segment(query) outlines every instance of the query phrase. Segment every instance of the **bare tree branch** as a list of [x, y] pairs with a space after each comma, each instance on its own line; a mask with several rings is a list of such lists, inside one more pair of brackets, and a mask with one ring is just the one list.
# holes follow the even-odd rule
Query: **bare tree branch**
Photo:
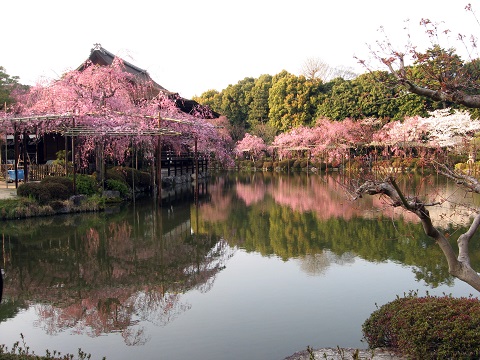
[[480, 225], [480, 213], [475, 219], [467, 232], [461, 235], [458, 240], [459, 253], [458, 257], [444, 234], [436, 228], [433, 224], [426, 206], [435, 205], [439, 203], [427, 204], [421, 201], [416, 197], [407, 197], [402, 194], [392, 177], [390, 179], [380, 182], [368, 180], [356, 190], [357, 197], [362, 197], [363, 194], [374, 195], [383, 195], [388, 197], [391, 201], [391, 205], [395, 207], [401, 207], [415, 214], [421, 221], [425, 234], [434, 239], [443, 252], [448, 264], [450, 274], [467, 283], [480, 292], [480, 277], [475, 270], [471, 269], [468, 248], [468, 243]]

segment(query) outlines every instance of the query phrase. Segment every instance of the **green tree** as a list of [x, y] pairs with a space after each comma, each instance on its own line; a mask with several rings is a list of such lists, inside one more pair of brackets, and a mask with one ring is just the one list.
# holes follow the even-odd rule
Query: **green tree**
[[5, 110], [5, 105], [8, 107], [13, 101], [11, 95], [14, 90], [24, 88], [19, 82], [19, 76], [12, 76], [8, 75], [5, 68], [0, 65], [0, 110]]
[[192, 99], [196, 101], [200, 104], [209, 106], [213, 111], [220, 113], [221, 111], [222, 98], [222, 94], [218, 91], [213, 89], [205, 91], [200, 97], [195, 97]]
[[271, 75], [264, 74], [255, 80], [250, 92], [250, 97], [251, 101], [249, 105], [248, 116], [248, 120], [247, 120], [251, 128], [253, 124], [264, 123], [268, 122], [269, 110], [269, 103], [268, 105], [270, 87], [272, 87], [272, 79], [273, 79]]
[[314, 123], [318, 97], [322, 89], [322, 83], [316, 80], [307, 80], [303, 75], [299, 76], [291, 74], [284, 70], [273, 77], [269, 98], [269, 106], [270, 110], [269, 117], [269, 122], [271, 126], [280, 131], [285, 131], [303, 125], [310, 125]]
[[228, 118], [232, 127], [232, 137], [234, 141], [242, 138], [246, 130], [248, 129], [247, 122], [249, 107], [251, 100], [251, 90], [254, 85], [254, 78], [245, 78], [234, 85], [230, 85], [222, 91], [222, 99], [220, 112]]
[[402, 119], [406, 116], [412, 116], [416, 115], [427, 116], [427, 110], [434, 110], [433, 101], [426, 101], [417, 97], [410, 96], [402, 87], [399, 87], [392, 75], [385, 71], [377, 71], [363, 74], [352, 80], [346, 80], [339, 78], [335, 79], [327, 85], [331, 89], [318, 107], [317, 112], [317, 117], [326, 117], [333, 120], [342, 120], [346, 118], [357, 119], [372, 117], [398, 120]]

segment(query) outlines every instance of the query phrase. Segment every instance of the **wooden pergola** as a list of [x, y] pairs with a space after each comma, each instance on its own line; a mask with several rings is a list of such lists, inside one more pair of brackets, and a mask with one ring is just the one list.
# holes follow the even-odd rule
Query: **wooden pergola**
[[[17, 124], [38, 121], [51, 121], [62, 120], [66, 122], [71, 120], [71, 126], [65, 126], [59, 131], [65, 138], [66, 145], [69, 137], [71, 137], [72, 145], [72, 156], [74, 183], [75, 190], [75, 177], [76, 173], [75, 160], [75, 138], [82, 136], [102, 136], [115, 137], [152, 136], [157, 137], [156, 165], [156, 175], [157, 195], [161, 197], [161, 136], [178, 136], [183, 133], [159, 126], [162, 121], [169, 121], [193, 125], [193, 123], [188, 121], [170, 118], [162, 118], [160, 114], [156, 117], [151, 116], [131, 115], [132, 116], [156, 119], [158, 120], [158, 126], [148, 129], [123, 128], [96, 128], [76, 124], [75, 120], [76, 116], [72, 114], [64, 114], [62, 115], [45, 115], [25, 117], [8, 117], [0, 119], [0, 123], [4, 123], [8, 122], [13, 123], [14, 135], [14, 157], [15, 187], [18, 187], [18, 172], [19, 168], [18, 164], [19, 156], [19, 131], [17, 131]], [[28, 168], [27, 163], [26, 160], [23, 164], [24, 170], [24, 179], [28, 182]], [[197, 152], [197, 140], [195, 137], [195, 158], [198, 159]], [[67, 161], [65, 162], [65, 173], [68, 174]], [[23, 139], [26, 141], [26, 132], [24, 131]], [[23, 146], [23, 151], [26, 152], [26, 146]], [[25, 160], [27, 155], [23, 154]], [[88, 114], [92, 116], [97, 114]]]

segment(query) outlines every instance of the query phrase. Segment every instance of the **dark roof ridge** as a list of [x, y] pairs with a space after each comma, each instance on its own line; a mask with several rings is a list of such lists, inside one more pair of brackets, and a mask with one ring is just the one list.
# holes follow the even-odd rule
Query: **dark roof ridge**
[[110, 52], [101, 46], [101, 44], [94, 44], [94, 48], [91, 49], [91, 54], [95, 51], [100, 51], [105, 54], [113, 58], [117, 57], [121, 59], [124, 65], [130, 67], [135, 70], [144, 74], [149, 75], [147, 70], [138, 67], [127, 61], [122, 58], [121, 58]]

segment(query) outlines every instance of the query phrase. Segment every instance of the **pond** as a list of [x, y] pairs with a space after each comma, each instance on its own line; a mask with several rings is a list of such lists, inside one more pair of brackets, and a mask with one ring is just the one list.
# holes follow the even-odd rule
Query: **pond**
[[[445, 260], [435, 243], [426, 237], [413, 217], [392, 211], [380, 198], [369, 197], [352, 202], [346, 187], [348, 180], [338, 175], [285, 175], [256, 173], [247, 175], [227, 174], [211, 179], [195, 204], [189, 191], [180, 191], [160, 208], [150, 198], [101, 213], [39, 218], [0, 223], [2, 243], [2, 266], [5, 270], [4, 300], [0, 306], [0, 342], [10, 347], [24, 335], [26, 343], [37, 355], [44, 355], [46, 349], [76, 354], [78, 348], [98, 359], [215, 359], [282, 359], [309, 346], [367, 348], [362, 340], [361, 325], [377, 307], [411, 290], [440, 295], [468, 296], [476, 291], [449, 276]], [[420, 195], [434, 193], [455, 203], [466, 200], [446, 179], [409, 177], [399, 181], [403, 187]], [[443, 204], [432, 216], [455, 224], [448, 227], [452, 235], [465, 224], [465, 218], [458, 206]], [[472, 249], [472, 262], [477, 268], [480, 262], [479, 244], [475, 242]]]

